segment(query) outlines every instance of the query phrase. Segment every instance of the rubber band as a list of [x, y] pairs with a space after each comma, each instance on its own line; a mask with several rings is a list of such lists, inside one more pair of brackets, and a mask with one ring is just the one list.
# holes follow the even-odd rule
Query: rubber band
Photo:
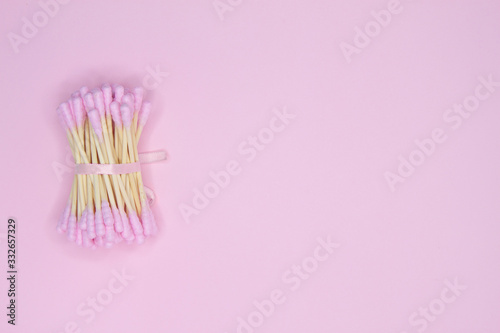
[[75, 169], [75, 174], [80, 175], [109, 175], [128, 174], [142, 171], [141, 170], [140, 165], [158, 162], [166, 159], [166, 152], [162, 151], [156, 151], [154, 152], [139, 153], [139, 162], [120, 164], [76, 164]]

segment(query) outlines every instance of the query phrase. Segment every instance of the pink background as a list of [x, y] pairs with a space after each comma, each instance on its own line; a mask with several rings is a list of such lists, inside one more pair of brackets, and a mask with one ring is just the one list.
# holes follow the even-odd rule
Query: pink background
[[[0, 278], [0, 332], [112, 332], [237, 333], [239, 317], [246, 318], [256, 310], [253, 302], [268, 299], [275, 288], [282, 291], [286, 300], [253, 332], [382, 333], [418, 332], [421, 327], [410, 324], [409, 317], [421, 307], [437, 306], [447, 279], [468, 287], [429, 323], [424, 332], [500, 333], [500, 210], [500, 144], [499, 127], [500, 87], [456, 131], [442, 119], [446, 110], [475, 92], [479, 75], [500, 81], [500, 2], [492, 0], [471, 1], [401, 1], [402, 11], [348, 63], [339, 46], [342, 42], [353, 44], [356, 29], [373, 20], [370, 12], [386, 9], [388, 1], [231, 1], [233, 10], [224, 13], [222, 21], [210, 0], [160, 1], [69, 1], [15, 54], [7, 35], [11, 32], [21, 34], [23, 20], [42, 10], [37, 1], [3, 0], [0, 5], [1, 101], [1, 174], [0, 277], [7, 271], [6, 234], [8, 216], [17, 220], [17, 326], [7, 325], [7, 280]], [[140, 144], [142, 150], [167, 149], [170, 161], [143, 167], [145, 183], [154, 189], [158, 198], [153, 210], [160, 224], [160, 234], [139, 247], [121, 245], [109, 250], [87, 250], [70, 243], [54, 230], [71, 187], [71, 172], [57, 173], [54, 166], [67, 166], [68, 145], [55, 113], [56, 106], [82, 85], [95, 86], [105, 82], [140, 85], [156, 65], [163, 72], [156, 89], [146, 92], [155, 107]], [[209, 172], [222, 170], [231, 159], [239, 162], [242, 170], [188, 225], [179, 211], [180, 204], [191, 204], [195, 190], [210, 182]], [[416, 147], [414, 141], [429, 138], [434, 128], [442, 128], [448, 138], [392, 193], [384, 177], [385, 171], [397, 172], [399, 154], [407, 158]], [[238, 153], [238, 145], [268, 125], [275, 107], [297, 115], [251, 163]], [[319, 236], [342, 244], [294, 292], [282, 277], [293, 264], [300, 264], [314, 253]], [[90, 297], [104, 296], [116, 269], [134, 277], [89, 323], [76, 309]]]

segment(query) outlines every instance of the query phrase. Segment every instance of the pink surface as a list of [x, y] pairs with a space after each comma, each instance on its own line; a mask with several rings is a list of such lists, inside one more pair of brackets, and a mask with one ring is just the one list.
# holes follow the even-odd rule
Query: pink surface
[[[58, 8], [35, 1], [2, 0], [0, 7], [1, 98], [2, 102], [1, 151], [0, 300], [0, 332], [69, 332], [276, 333], [469, 332], [500, 333], [500, 210], [500, 85], [500, 2], [492, 0], [468, 1], [287, 1], [202, 0], [174, 1], [64, 1]], [[55, 231], [71, 187], [73, 168], [68, 144], [55, 112], [58, 105], [85, 84], [90, 90], [103, 83], [145, 87], [145, 98], [154, 104], [139, 145], [141, 151], [167, 149], [169, 161], [143, 166], [144, 184], [153, 188], [157, 198], [152, 210], [160, 231], [141, 246], [119, 245], [110, 250], [79, 247]], [[17, 221], [16, 327], [7, 324], [7, 219], [12, 216]], [[15, 48], [8, 38], [18, 40]]]

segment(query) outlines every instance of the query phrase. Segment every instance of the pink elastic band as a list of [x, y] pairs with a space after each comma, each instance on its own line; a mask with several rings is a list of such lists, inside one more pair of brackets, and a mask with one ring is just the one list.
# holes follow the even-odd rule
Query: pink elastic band
[[75, 171], [76, 174], [90, 175], [101, 174], [114, 175], [121, 174], [125, 174], [132, 173], [140, 171], [140, 162], [134, 162], [136, 163], [118, 164], [76, 164]]
[[162, 151], [158, 151], [154, 152], [139, 153], [139, 162], [130, 163], [122, 164], [76, 164], [75, 171], [76, 174], [83, 174], [87, 175], [96, 174], [105, 174], [109, 175], [126, 174], [138, 172], [141, 170], [140, 165], [143, 164], [156, 162], [161, 161], [166, 159], [166, 152]]

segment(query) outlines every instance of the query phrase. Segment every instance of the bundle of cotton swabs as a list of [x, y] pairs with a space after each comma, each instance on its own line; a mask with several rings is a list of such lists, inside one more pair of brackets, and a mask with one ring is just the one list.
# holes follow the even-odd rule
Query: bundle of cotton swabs
[[[137, 145], [151, 109], [151, 104], [143, 101], [144, 92], [142, 88], [136, 88], [130, 91], [119, 85], [104, 84], [101, 88], [90, 90], [84, 87], [72, 94], [70, 100], [59, 105], [57, 112], [68, 139], [76, 165], [91, 166], [130, 164], [139, 162]], [[143, 243], [145, 238], [156, 233], [157, 227], [145, 193], [141, 173], [137, 172], [120, 174], [112, 173], [89, 172], [89, 174], [75, 174], [67, 205], [58, 223], [57, 231], [67, 234], [68, 239], [84, 247], [92, 247], [101, 246], [110, 247], [114, 244], [124, 240], [128, 243]]]

